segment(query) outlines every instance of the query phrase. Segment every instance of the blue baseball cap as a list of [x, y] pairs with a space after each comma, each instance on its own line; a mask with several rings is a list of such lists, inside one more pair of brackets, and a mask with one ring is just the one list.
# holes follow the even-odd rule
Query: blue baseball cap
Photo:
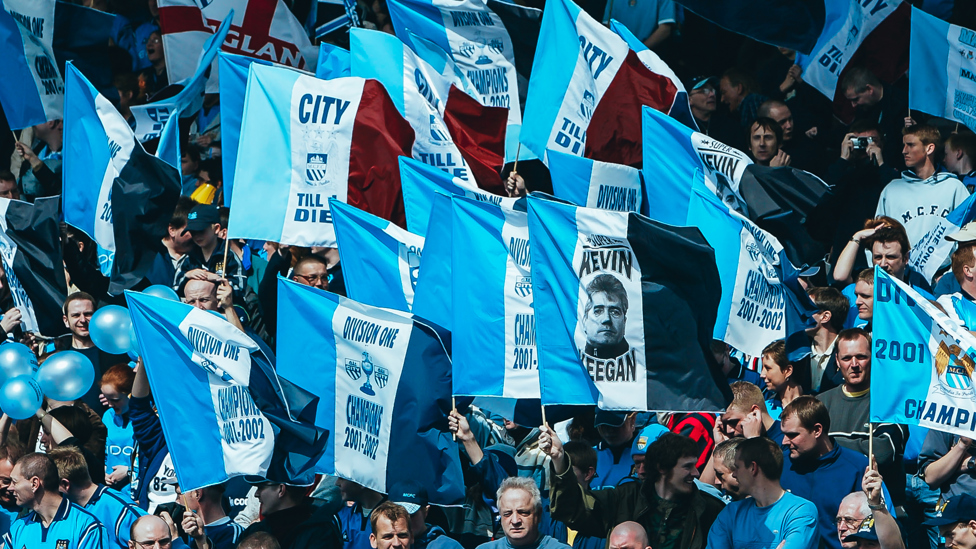
[[936, 516], [922, 523], [931, 526], [940, 526], [962, 522], [968, 522], [972, 520], [976, 520], [976, 498], [966, 494], [954, 496], [936, 506]]

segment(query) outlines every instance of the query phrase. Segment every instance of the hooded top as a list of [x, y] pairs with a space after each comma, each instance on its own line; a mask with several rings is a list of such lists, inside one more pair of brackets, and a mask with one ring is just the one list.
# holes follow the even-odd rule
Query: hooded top
[[937, 170], [934, 175], [924, 180], [920, 179], [911, 171], [902, 172], [902, 177], [891, 181], [881, 193], [876, 212], [877, 216], [885, 215], [894, 218], [903, 224], [908, 234], [909, 242], [913, 245], [938, 224], [941, 219], [946, 217], [969, 196], [969, 192], [956, 176], [951, 173]]

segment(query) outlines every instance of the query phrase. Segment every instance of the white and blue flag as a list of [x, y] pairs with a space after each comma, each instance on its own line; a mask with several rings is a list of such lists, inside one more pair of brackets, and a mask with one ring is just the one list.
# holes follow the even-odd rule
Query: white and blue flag
[[783, 246], [776, 238], [739, 213], [732, 211], [698, 181], [694, 186], [689, 204], [687, 225], [698, 228], [715, 252], [715, 260], [722, 284], [722, 297], [715, 322], [714, 337], [751, 356], [761, 356], [764, 348], [773, 341], [784, 340], [790, 360], [798, 360], [808, 354], [810, 343], [805, 330], [811, 326], [809, 321], [817, 310], [798, 281], [798, 273], [788, 258]]
[[297, 381], [301, 387], [335, 406], [319, 407], [316, 424], [335, 434], [317, 469], [347, 479], [384, 494], [398, 481], [412, 479], [427, 488], [431, 504], [454, 505], [464, 501], [464, 488], [457, 446], [447, 429], [447, 417], [452, 408], [450, 357], [437, 331], [408, 313], [373, 307], [340, 296], [279, 278], [278, 305], [279, 375]]
[[885, 374], [872, 376], [870, 396], [871, 421], [913, 425], [972, 438], [976, 432], [976, 378], [976, 338], [912, 288], [876, 267], [874, 288], [873, 347], [874, 370]]
[[[528, 196], [528, 221], [530, 237], [533, 307], [542, 322], [536, 325], [542, 404], [593, 405], [610, 410], [721, 411], [730, 399], [730, 388], [709, 350], [722, 291], [714, 252], [696, 228], [666, 226], [636, 214], [578, 207], [550, 200], [535, 194]], [[697, 265], [692, 271], [681, 266]]]
[[428, 320], [450, 331], [453, 325], [452, 286], [453, 247], [452, 220], [452, 202], [451, 195], [440, 191], [434, 191], [427, 199], [429, 218], [426, 226], [428, 231], [424, 243], [424, 253], [421, 263], [415, 292], [412, 312], [418, 317]]
[[648, 216], [653, 219], [676, 226], [688, 226], [687, 217], [694, 181], [700, 180], [731, 209], [742, 212], [746, 210], [745, 202], [739, 194], [739, 184], [747, 166], [753, 163], [747, 155], [715, 139], [691, 129], [654, 109], [645, 107], [642, 111], [643, 140], [648, 145], [643, 147], [643, 171], [645, 180], [655, 182], [645, 186]]
[[422, 236], [427, 235], [427, 225], [435, 192], [440, 192], [449, 195], [460, 195], [495, 204], [514, 203], [515, 199], [494, 195], [476, 187], [470, 183], [455, 177], [440, 169], [410, 158], [400, 157], [401, 183], [408, 230]]
[[232, 9], [214, 34], [210, 35], [204, 43], [199, 63], [193, 75], [181, 83], [185, 87], [174, 96], [163, 100], [143, 105], [135, 105], [130, 108], [135, 122], [134, 133], [141, 143], [160, 136], [169, 117], [186, 117], [195, 116], [203, 106], [204, 95], [210, 73], [222, 45], [229, 31], [234, 14]]
[[642, 179], [640, 170], [629, 166], [597, 161], [556, 151], [548, 151], [549, 168], [552, 178], [554, 195], [583, 207], [621, 211], [642, 212]]
[[976, 31], [949, 23], [912, 7], [909, 77], [909, 108], [959, 122], [976, 131]]
[[19, 129], [62, 118], [62, 105], [64, 101], [64, 83], [54, 54], [53, 43], [55, 24], [55, 0], [3, 0], [0, 11], [0, 72], [3, 76], [4, 85], [0, 87], [0, 98], [7, 121], [11, 129]]
[[940, 268], [944, 265], [954, 251], [956, 243], [945, 238], [960, 231], [962, 227], [976, 218], [976, 195], [972, 195], [946, 216], [939, 219], [936, 225], [911, 246], [909, 261], [909, 266], [924, 276], [927, 280], [932, 281]]
[[454, 195], [452, 199], [452, 276], [453, 306], [452, 341], [455, 395], [535, 399], [540, 398], [535, 312], [533, 308], [532, 281], [528, 226], [524, 200], [512, 206], [498, 206]]
[[344, 203], [332, 199], [331, 206], [347, 297], [370, 306], [389, 308], [407, 312], [411, 311], [424, 245], [424, 237], [409, 232], [389, 222]]
[[398, 38], [412, 47], [411, 34], [427, 39], [445, 52], [449, 52], [455, 63], [478, 92], [475, 97], [482, 105], [508, 108], [508, 128], [506, 134], [506, 161], [514, 159], [522, 120], [519, 96], [519, 75], [516, 69], [516, 53], [512, 38], [501, 17], [491, 10], [483, 0], [390, 0], [388, 4], [391, 19]]
[[312, 426], [319, 400], [278, 378], [270, 356], [253, 339], [230, 324], [220, 315], [181, 303], [140, 293], [127, 292], [126, 297], [139, 347], [153, 393], [167, 397], [154, 399], [180, 485], [185, 491], [210, 486], [240, 475], [254, 475], [278, 482], [307, 485], [314, 480], [315, 467], [323, 453], [330, 434]]

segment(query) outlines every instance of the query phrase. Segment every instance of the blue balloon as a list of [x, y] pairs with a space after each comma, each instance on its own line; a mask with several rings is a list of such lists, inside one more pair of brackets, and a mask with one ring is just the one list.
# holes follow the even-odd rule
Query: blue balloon
[[108, 305], [95, 312], [89, 324], [90, 337], [95, 345], [104, 352], [112, 354], [125, 354], [131, 350], [131, 340], [129, 332], [131, 324], [131, 319], [127, 309], [118, 305]]
[[28, 375], [21, 375], [8, 380], [0, 388], [0, 408], [14, 420], [22, 420], [32, 417], [40, 407], [43, 399], [43, 393], [37, 381]]
[[51, 399], [62, 401], [72, 401], [80, 398], [86, 394], [92, 386], [95, 379], [95, 371], [91, 361], [84, 355], [76, 351], [63, 351], [53, 355], [44, 362], [37, 373], [36, 379], [44, 395]]
[[32, 375], [38, 370], [38, 362], [36, 357], [30, 348], [24, 344], [12, 342], [6, 342], [0, 345], [0, 385], [9, 379], [23, 375]]
[[180, 301], [178, 294], [170, 287], [163, 285], [152, 285], [141, 292], [145, 294], [173, 301]]
[[138, 356], [138, 352], [139, 348], [137, 339], [134, 328], [134, 325], [130, 323], [129, 332], [128, 334], [130, 342], [130, 348], [128, 352], [128, 355], [133, 358]]

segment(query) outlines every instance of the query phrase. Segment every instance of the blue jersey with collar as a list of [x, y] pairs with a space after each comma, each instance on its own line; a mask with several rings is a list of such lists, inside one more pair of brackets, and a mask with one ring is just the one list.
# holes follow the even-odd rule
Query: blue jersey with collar
[[121, 493], [102, 485], [97, 485], [96, 490], [85, 506], [85, 510], [94, 515], [104, 525], [109, 545], [106, 549], [112, 549], [116, 547], [127, 549], [130, 536], [130, 529], [133, 523], [141, 516], [146, 514], [143, 510], [128, 502]]
[[[205, 533], [208, 539], [211, 549], [233, 549], [244, 530], [243, 526], [233, 522], [228, 515], [209, 524], [205, 525]], [[190, 549], [197, 549], [196, 540], [191, 539], [189, 545]]]
[[114, 467], [119, 466], [130, 467], [132, 453], [134, 446], [134, 435], [131, 421], [124, 421], [125, 425], [123, 427], [123, 417], [117, 414], [114, 409], [110, 408], [103, 414], [102, 420], [107, 429], [106, 446], [105, 472], [106, 476], [112, 474]]
[[36, 512], [32, 512], [14, 522], [9, 533], [4, 536], [5, 547], [9, 549], [111, 549], [106, 539], [106, 530], [95, 516], [62, 496], [62, 500], [49, 527], [44, 527], [41, 518]]

